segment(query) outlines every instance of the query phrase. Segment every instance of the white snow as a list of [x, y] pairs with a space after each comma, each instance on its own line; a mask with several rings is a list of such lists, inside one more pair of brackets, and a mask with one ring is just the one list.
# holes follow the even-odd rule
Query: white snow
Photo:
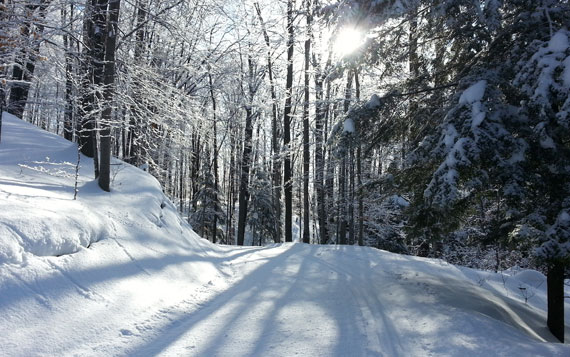
[[401, 196], [397, 195], [392, 195], [391, 198], [394, 203], [402, 207], [407, 207], [411, 204], [408, 201]]
[[472, 104], [481, 101], [484, 95], [486, 88], [487, 84], [487, 80], [480, 80], [463, 91], [462, 95], [461, 95], [459, 100], [459, 104], [463, 104], [465, 103]]
[[370, 98], [366, 104], [366, 107], [369, 109], [376, 109], [381, 107], [381, 100], [379, 96], [375, 94], [372, 94]]
[[[531, 97], [546, 106], [552, 89], [561, 90], [558, 80], [558, 70], [561, 69], [560, 76], [561, 83], [567, 90], [570, 85], [570, 74], [568, 68], [570, 64], [567, 54], [569, 43], [567, 30], [562, 29], [553, 35], [546, 47], [541, 47], [532, 57], [529, 66], [536, 62], [536, 68], [540, 71]], [[515, 81], [515, 84], [524, 79], [520, 73]]]
[[450, 123], [450, 124], [447, 125], [443, 142], [447, 148], [451, 147], [455, 142], [458, 136], [457, 130], [456, 130], [454, 125]]
[[484, 120], [486, 115], [481, 101], [485, 93], [487, 85], [487, 80], [480, 80], [463, 91], [461, 95], [459, 100], [459, 104], [464, 104], [471, 105], [471, 127], [474, 131]]
[[[82, 157], [78, 200], [73, 202], [73, 177], [20, 167], [35, 162], [73, 162], [76, 153], [74, 145], [5, 114], [0, 145], [0, 355], [9, 356], [429, 356], [570, 356], [570, 346], [551, 342], [555, 340], [545, 327], [545, 281], [539, 272], [512, 270], [498, 274], [454, 266], [441, 261], [400, 255], [365, 247], [282, 244], [259, 248], [215, 246], [198, 237], [176, 213], [175, 208], [162, 193], [157, 181], [142, 170], [118, 161], [111, 193], [100, 192], [92, 178], [91, 160]], [[565, 318], [570, 321], [569, 306], [567, 302]]]
[[344, 120], [344, 124], [343, 129], [344, 132], [353, 133], [355, 132], [355, 126], [354, 121], [350, 118], [348, 118]]
[[552, 51], [553, 52], [563, 52], [568, 48], [569, 44], [567, 35], [565, 30], [561, 30], [559, 31], [553, 35], [548, 44], [548, 50]]

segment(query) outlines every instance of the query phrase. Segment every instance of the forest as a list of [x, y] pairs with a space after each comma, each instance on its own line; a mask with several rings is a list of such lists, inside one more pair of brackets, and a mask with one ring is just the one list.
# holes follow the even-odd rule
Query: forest
[[548, 280], [548, 327], [559, 340], [564, 340], [564, 279], [570, 275], [570, 5], [567, 0], [230, 0], [0, 0], [0, 109], [76, 143], [83, 155], [93, 158], [95, 178], [102, 190], [111, 192], [120, 167], [112, 163], [115, 157], [151, 173], [196, 233], [216, 244], [261, 246], [280, 242], [369, 246], [401, 254], [439, 258], [449, 263], [498, 272], [516, 266], [544, 271]]

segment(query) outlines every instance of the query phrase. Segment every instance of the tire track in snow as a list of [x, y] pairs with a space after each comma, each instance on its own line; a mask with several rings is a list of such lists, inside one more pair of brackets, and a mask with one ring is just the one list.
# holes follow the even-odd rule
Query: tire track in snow
[[355, 283], [347, 282], [346, 286], [350, 291], [352, 295], [358, 303], [361, 314], [362, 323], [368, 339], [368, 352], [374, 355], [387, 356], [404, 356], [409, 355], [404, 349], [397, 330], [390, 317], [383, 312], [385, 309], [383, 304], [373, 292], [371, 293], [370, 289], [361, 288], [361, 286], [370, 286], [371, 282], [363, 279], [358, 275], [332, 264], [314, 255], [308, 256], [317, 263], [324, 266], [338, 274], [343, 275]]

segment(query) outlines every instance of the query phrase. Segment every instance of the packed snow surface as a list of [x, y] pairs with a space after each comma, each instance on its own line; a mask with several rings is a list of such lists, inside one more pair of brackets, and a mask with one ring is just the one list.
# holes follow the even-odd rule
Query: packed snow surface
[[[570, 356], [570, 346], [556, 343], [545, 327], [545, 277], [538, 272], [514, 268], [498, 274], [454, 266], [441, 261], [400, 255], [365, 247], [283, 244], [264, 247], [241, 247], [215, 246], [198, 237], [176, 213], [175, 208], [162, 193], [158, 182], [141, 170], [115, 160], [111, 194], [100, 191], [92, 177], [92, 160], [81, 157], [78, 200], [73, 201], [74, 167], [77, 154], [75, 145], [5, 114], [0, 149], [0, 353], [4, 356], [463, 356]], [[570, 321], [569, 307], [566, 303], [566, 321]]]

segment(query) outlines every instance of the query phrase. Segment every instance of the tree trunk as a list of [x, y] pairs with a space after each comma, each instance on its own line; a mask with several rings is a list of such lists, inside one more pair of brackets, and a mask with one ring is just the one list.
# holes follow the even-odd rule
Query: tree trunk
[[252, 83], [254, 79], [253, 60], [250, 53], [248, 56], [249, 80], [250, 96], [249, 101], [246, 105], [246, 122], [244, 134], [244, 145], [241, 166], [241, 170], [239, 196], [238, 201], [239, 205], [238, 222], [237, 245], [243, 245], [246, 225], [247, 212], [249, 196], [249, 176], [251, 160], [253, 128], [254, 113], [252, 105], [255, 93], [252, 88], [253, 88]]
[[[128, 162], [136, 166], [140, 166], [147, 158], [147, 153], [143, 143], [141, 146], [140, 140], [145, 131], [138, 105], [143, 105], [141, 89], [143, 85], [136, 74], [133, 79], [133, 97], [135, 104], [130, 107], [131, 112], [129, 122], [129, 136], [127, 144], [129, 148]], [[136, 41], [134, 51], [134, 62], [139, 64], [144, 63], [143, 57], [144, 43], [146, 35], [145, 23], [147, 15], [147, 11], [146, 0], [138, 0], [136, 6], [137, 6], [136, 15], [136, 31], [135, 35]]]
[[292, 242], [292, 178], [291, 155], [290, 141], [291, 137], [290, 128], [291, 119], [290, 117], [292, 105], [293, 62], [294, 38], [293, 12], [294, 0], [288, 0], [287, 5], [287, 29], [288, 33], [287, 50], [287, 68], [284, 113], [284, 146], [286, 151], [284, 159], [284, 183], [285, 205], [285, 242]]
[[[11, 87], [7, 111], [19, 118], [22, 118], [28, 98], [32, 79], [34, 74], [37, 59], [39, 54], [41, 42], [41, 35], [44, 29], [43, 21], [46, 15], [46, 10], [52, 0], [42, 0], [37, 3], [30, 3], [26, 5], [26, 16], [20, 31], [21, 36], [30, 39], [34, 38], [28, 49], [22, 48], [15, 60], [16, 65], [13, 66], [12, 79], [14, 83]], [[33, 14], [37, 11], [37, 15]]]
[[[410, 27], [408, 36], [409, 44], [408, 62], [411, 81], [411, 86], [410, 91], [415, 90], [415, 82], [419, 77], [419, 66], [418, 45], [417, 38], [418, 40], [417, 29], [418, 25], [417, 16], [414, 12], [410, 19]], [[411, 96], [409, 98], [408, 113], [407, 118], [401, 122], [401, 165], [403, 168], [408, 149], [407, 146], [410, 135], [415, 126], [417, 118], [416, 118], [418, 107], [415, 97]]]
[[364, 224], [363, 225], [364, 219], [363, 201], [362, 182], [362, 174], [361, 151], [361, 146], [359, 145], [357, 149], [357, 173], [358, 193], [357, 191], [358, 199], [358, 246], [364, 246], [363, 236]]
[[101, 144], [100, 173], [98, 181], [100, 187], [105, 191], [109, 192], [111, 175], [110, 169], [111, 157], [111, 128], [112, 106], [114, 91], [115, 67], [115, 60], [116, 44], [118, 33], [118, 22], [120, 7], [120, 0], [108, 0], [107, 20], [105, 30], [104, 82], [104, 107], [101, 119], [101, 132], [100, 136]]
[[[0, 143], [2, 136], [2, 128], [3, 112], [5, 108], [5, 96], [6, 92], [5, 87], [5, 83], [2, 81], [0, 81]], [[9, 39], [5, 37], [0, 37], [0, 62], [4, 62], [8, 54], [7, 50]], [[5, 0], [0, 0], [0, 25], [5, 27], [5, 22], [7, 18], [6, 10], [5, 5]], [[0, 73], [4, 74], [4, 70], [0, 68]]]
[[[213, 82], [212, 78], [211, 73], [208, 73], [209, 81], [210, 92], [212, 104], [213, 118], [213, 160], [214, 182], [214, 189], [217, 201], [219, 187], [218, 166], [218, 155], [219, 151], [217, 145], [217, 105], [213, 87]], [[213, 218], [212, 225], [212, 243], [216, 243], [217, 239], [217, 211]]]
[[[347, 187], [346, 178], [347, 164], [346, 153], [341, 160], [341, 166], [339, 172], [339, 241], [338, 239], [339, 244], [346, 244], [347, 242], [346, 237], [348, 221], [347, 220]], [[347, 76], [347, 81], [345, 91], [344, 108], [344, 114], [348, 113], [349, 108], [352, 95], [353, 70], [349, 70]]]
[[328, 233], [326, 209], [326, 202], [324, 184], [324, 171], [325, 167], [324, 160], [324, 152], [323, 145], [324, 141], [323, 128], [325, 117], [325, 107], [323, 101], [323, 77], [318, 68], [315, 75], [316, 99], [315, 128], [315, 176], [314, 187], [316, 194], [317, 208], [319, 227], [320, 244], [326, 244], [328, 241]]
[[303, 239], [302, 237], [303, 243], [310, 244], [310, 217], [309, 194], [310, 147], [309, 138], [309, 105], [310, 95], [309, 88], [310, 72], [311, 30], [312, 23], [311, 6], [311, 0], [306, 0], [306, 12], [307, 36], [304, 44], [305, 50], [305, 62], [304, 85], [303, 125]]
[[99, 160], [96, 129], [97, 123], [95, 116], [96, 101], [103, 99], [99, 93], [101, 84], [103, 83], [104, 71], [105, 49], [105, 31], [96, 31], [96, 29], [106, 29], [106, 14], [107, 0], [90, 0], [86, 5], [84, 23], [84, 40], [85, 46], [83, 52], [83, 64], [84, 76], [82, 86], [81, 112], [82, 116], [80, 135], [80, 144], [82, 153], [87, 156], [93, 158], [95, 177], [99, 177]]
[[[66, 80], [65, 85], [65, 97], [64, 120], [64, 138], [70, 141], [73, 141], [74, 134], [73, 111], [74, 113], [72, 94], [73, 87], [72, 83], [73, 69], [71, 51], [71, 45], [68, 34], [64, 32], [63, 37], [63, 41], [65, 53], [65, 76]], [[68, 21], [71, 25], [74, 21], [74, 6], [71, 2], [69, 10], [69, 21], [68, 19], [66, 7], [62, 5], [62, 21], [64, 24]]]
[[273, 72], [273, 66], [271, 56], [271, 46], [270, 41], [261, 12], [260, 8], [258, 3], [254, 3], [261, 24], [265, 42], [267, 47], [267, 64], [271, 98], [272, 102], [272, 149], [273, 153], [272, 158], [272, 163], [273, 197], [273, 203], [275, 210], [275, 215], [276, 219], [275, 223], [274, 242], [278, 244], [281, 240], [281, 163], [279, 156], [280, 152], [279, 139], [278, 117], [277, 100]]
[[[361, 140], [358, 140], [358, 144], [356, 158], [357, 174], [357, 183], [358, 187], [357, 191], [358, 201], [358, 246], [364, 246], [363, 237], [363, 203], [362, 180], [362, 174], [361, 151]], [[356, 69], [354, 74], [355, 86], [355, 96], [357, 101], [360, 101], [360, 84], [358, 72]], [[356, 122], [355, 125], [359, 125]]]
[[355, 172], [354, 165], [355, 167], [354, 158], [354, 149], [351, 144], [349, 151], [349, 161], [348, 165], [349, 175], [349, 183], [348, 206], [348, 210], [349, 244], [352, 245], [355, 243], [355, 220], [354, 209], [355, 187]]
[[[326, 151], [323, 147], [323, 164], [325, 168], [325, 173], [324, 180], [325, 184], [324, 189], [325, 198], [324, 202], [326, 206], [325, 211], [327, 214], [327, 229], [330, 233], [329, 227], [335, 223], [334, 207], [335, 197], [334, 193], [335, 177], [335, 168], [336, 164], [333, 160], [332, 149], [330, 145]], [[333, 120], [333, 116], [336, 107], [336, 103], [330, 106], [331, 98], [332, 84], [330, 80], [327, 80], [327, 86], [324, 110], [323, 108], [324, 116], [324, 134], [323, 143], [327, 142], [328, 138], [327, 134]], [[338, 239], [338, 230], [334, 238]], [[328, 239], [324, 244], [329, 243]], [[326, 159], [325, 156], [325, 150], [326, 152]]]
[[550, 331], [560, 342], [564, 343], [564, 334], [565, 330], [564, 319], [564, 275], [565, 265], [559, 262], [554, 262], [549, 265], [547, 275], [547, 297], [548, 311], [547, 324]]

